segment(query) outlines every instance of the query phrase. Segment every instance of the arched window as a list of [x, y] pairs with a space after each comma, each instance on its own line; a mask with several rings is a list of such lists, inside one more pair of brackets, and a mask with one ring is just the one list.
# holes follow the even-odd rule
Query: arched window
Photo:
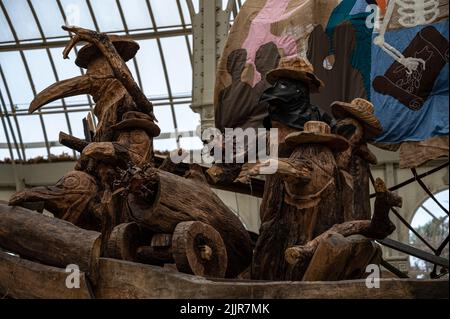
[[[432, 198], [427, 198], [422, 204], [414, 213], [411, 225], [423, 239], [425, 239], [434, 249], [438, 249], [441, 244], [442, 244], [449, 234], [449, 217], [436, 203]], [[412, 256], [410, 256], [410, 276], [422, 279], [430, 278], [430, 275], [433, 271], [434, 265], [430, 263]], [[415, 247], [434, 254], [435, 252], [422, 241], [417, 235], [410, 231], [409, 236], [410, 244]], [[434, 195], [437, 200], [448, 210], [449, 208], [449, 189], [439, 192]], [[449, 259], [449, 244], [447, 243], [439, 256]], [[437, 266], [436, 273], [438, 275], [449, 271]]]

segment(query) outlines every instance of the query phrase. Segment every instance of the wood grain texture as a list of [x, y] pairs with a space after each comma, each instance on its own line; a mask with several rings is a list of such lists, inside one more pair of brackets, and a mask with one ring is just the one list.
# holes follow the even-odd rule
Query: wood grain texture
[[364, 277], [367, 264], [379, 264], [381, 261], [381, 249], [369, 239], [359, 235], [345, 237], [337, 233], [328, 233], [320, 243], [302, 279], [304, 281], [331, 281], [355, 279], [359, 279]]
[[199, 221], [211, 226], [221, 235], [226, 247], [228, 258], [227, 277], [235, 277], [251, 263], [252, 250], [250, 237], [239, 219], [220, 199], [211, 189], [206, 182], [201, 182], [197, 179], [183, 178], [164, 171], [149, 169], [149, 176], [153, 176], [157, 185], [156, 195], [152, 201], [141, 199], [138, 195], [130, 194], [128, 198], [128, 205], [130, 212], [130, 218], [153, 232], [166, 233], [173, 233], [179, 222]]
[[336, 159], [339, 169], [341, 169], [343, 174], [348, 174], [351, 178], [344, 178], [343, 182], [345, 201], [344, 199], [345, 221], [358, 220], [367, 220], [371, 217], [369, 177], [370, 173], [370, 164], [377, 164], [376, 156], [368, 149], [366, 139], [365, 128], [363, 124], [355, 118], [347, 117], [337, 120], [336, 133], [348, 139], [350, 147], [346, 151], [336, 154]]
[[377, 178], [375, 185], [376, 195], [374, 213], [371, 220], [348, 221], [340, 224], [336, 224], [320, 235], [302, 245], [295, 245], [285, 250], [285, 259], [289, 264], [294, 265], [298, 263], [303, 264], [308, 263], [312, 258], [321, 242], [327, 238], [330, 233], [338, 233], [345, 237], [359, 234], [371, 239], [383, 239], [390, 235], [395, 229], [395, 225], [389, 220], [389, 212], [392, 207], [399, 207], [402, 203], [401, 197], [389, 191], [384, 183], [381, 179]]
[[124, 223], [114, 227], [108, 239], [106, 256], [113, 258], [131, 261], [137, 261], [137, 251], [139, 246], [140, 234], [139, 228], [137, 224], [132, 222], [133, 223]]
[[19, 299], [32, 299], [36, 298], [43, 299], [90, 299], [93, 297], [87, 282], [85, 273], [80, 272], [80, 288], [74, 289], [70, 289], [66, 287], [66, 279], [69, 274], [64, 269], [48, 266], [21, 258], [16, 256], [12, 256], [0, 250], [0, 293], [9, 297]]
[[305, 244], [334, 225], [344, 221], [338, 170], [333, 154], [327, 147], [321, 145], [305, 144], [293, 151], [291, 156], [284, 161], [292, 163], [292, 167], [300, 168], [304, 166], [310, 166], [308, 179], [290, 179], [278, 173], [272, 176], [268, 176], [261, 208], [261, 216], [262, 222], [260, 230], [260, 235], [256, 244], [252, 265], [252, 278], [263, 280], [301, 280], [308, 264], [298, 264], [293, 267], [285, 261], [284, 252], [287, 248], [294, 245]]
[[216, 298], [221, 299], [269, 299], [278, 298], [301, 299], [412, 299], [423, 299], [448, 298], [449, 294], [448, 280], [428, 280], [380, 279], [380, 289], [368, 289], [364, 280], [356, 280], [333, 282], [284, 282], [276, 281], [272, 282], [240, 280], [212, 280], [190, 275], [179, 273], [175, 271], [154, 266], [140, 264], [117, 260], [101, 258], [100, 263], [101, 277], [95, 294], [97, 298], [149, 298], [212, 299]]
[[11, 207], [0, 204], [0, 247], [18, 254], [24, 257], [36, 260], [48, 265], [65, 268], [70, 264], [75, 264], [79, 266], [80, 270], [87, 273], [94, 281], [97, 276], [98, 264], [98, 260], [100, 256], [100, 233], [82, 229], [68, 222], [58, 219], [45, 216], [35, 212], [30, 211], [20, 207]]
[[238, 280], [212, 280], [190, 275], [159, 267], [113, 259], [101, 258], [99, 263], [101, 275], [93, 295], [90, 295], [81, 275], [81, 289], [67, 289], [64, 284], [67, 274], [59, 268], [49, 267], [0, 252], [0, 293], [13, 298], [60, 298], [65, 299], [94, 297], [105, 299], [158, 299], [162, 298], [175, 299], [228, 299], [232, 298], [259, 299], [273, 299], [277, 298], [294, 299], [449, 299], [449, 293], [448, 280], [380, 279], [380, 289], [368, 289], [364, 280], [356, 280], [332, 282], [273, 282]]
[[223, 278], [226, 272], [228, 260], [225, 246], [221, 236], [215, 229], [208, 225], [197, 221], [179, 223], [175, 229], [173, 236], [172, 247], [173, 256], [178, 269], [183, 272], [202, 276]]
[[174, 263], [174, 260], [171, 247], [165, 248], [157, 248], [149, 246], [140, 246], [137, 251], [137, 258], [139, 262], [147, 264], [162, 266], [168, 263]]

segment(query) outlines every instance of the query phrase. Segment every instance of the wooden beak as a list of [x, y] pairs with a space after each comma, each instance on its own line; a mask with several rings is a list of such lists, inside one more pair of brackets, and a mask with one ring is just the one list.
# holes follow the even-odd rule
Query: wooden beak
[[91, 90], [91, 84], [92, 84], [90, 76], [84, 75], [69, 79], [58, 82], [48, 87], [38, 94], [31, 103], [28, 111], [30, 114], [34, 112], [38, 109], [47, 104], [59, 99], [73, 96], [85, 94], [89, 94]]

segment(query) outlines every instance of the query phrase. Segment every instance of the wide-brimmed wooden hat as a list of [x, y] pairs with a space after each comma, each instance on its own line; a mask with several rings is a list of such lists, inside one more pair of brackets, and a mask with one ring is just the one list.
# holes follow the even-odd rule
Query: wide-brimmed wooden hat
[[371, 138], [375, 137], [381, 134], [383, 131], [382, 125], [374, 113], [374, 105], [370, 102], [364, 99], [360, 98], [356, 98], [350, 103], [338, 101], [331, 103], [331, 109], [333, 114], [336, 119], [341, 119], [347, 117], [352, 117], [360, 121], [364, 125], [366, 137]]
[[160, 132], [159, 126], [155, 124], [153, 120], [149, 115], [140, 112], [130, 111], [125, 113], [122, 119], [122, 121], [110, 127], [114, 130], [119, 131], [143, 130], [151, 137], [155, 137], [159, 136]]
[[[119, 54], [125, 62], [133, 58], [136, 54], [140, 47], [138, 43], [131, 39], [124, 36], [114, 35], [108, 35], [108, 37], [113, 44]], [[77, 57], [75, 61], [76, 65], [83, 68], [87, 68], [90, 62], [101, 54], [99, 50], [94, 44], [88, 44], [81, 48], [77, 55]]]
[[331, 134], [331, 128], [327, 123], [318, 121], [309, 121], [304, 124], [304, 131], [292, 133], [286, 136], [285, 141], [287, 145], [292, 146], [297, 146], [300, 144], [324, 144], [332, 150], [338, 152], [345, 151], [349, 146], [348, 141], [344, 138], [340, 136], [335, 134]]
[[324, 88], [324, 84], [314, 73], [314, 69], [311, 63], [307, 60], [299, 57], [291, 58], [285, 58], [287, 57], [281, 59], [278, 67], [272, 70], [267, 73], [266, 78], [269, 83], [274, 84], [278, 79], [283, 78], [288, 78], [296, 80], [304, 81], [309, 85], [311, 93], [317, 93], [323, 86]]

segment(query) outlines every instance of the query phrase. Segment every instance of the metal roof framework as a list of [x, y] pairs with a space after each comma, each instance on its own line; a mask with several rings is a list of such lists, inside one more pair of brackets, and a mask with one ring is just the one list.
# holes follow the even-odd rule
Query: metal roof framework
[[[93, 102], [90, 96], [62, 99], [49, 104], [30, 116], [27, 111], [29, 103], [40, 90], [53, 83], [75, 75], [84, 75], [84, 70], [74, 65], [73, 61], [77, 50], [71, 55], [71, 61], [62, 61], [62, 50], [70, 38], [69, 34], [61, 29], [61, 24], [73, 24], [103, 32], [129, 36], [140, 44], [141, 48], [136, 57], [127, 63], [137, 82], [155, 106], [155, 113], [162, 125], [162, 134], [155, 142], [155, 148], [161, 150], [192, 145], [192, 138], [197, 146], [201, 144], [194, 132], [199, 121], [198, 116], [189, 107], [192, 100], [192, 74], [193, 60], [191, 12], [193, 7], [200, 11], [203, 0], [21, 0], [0, 0], [0, 159], [7, 158], [24, 161], [34, 156], [43, 156], [51, 160], [52, 156], [68, 151], [59, 145], [55, 128], [83, 138], [81, 116], [93, 110]], [[234, 18], [242, 4], [242, 0], [223, 0], [224, 7], [232, 5]]]

